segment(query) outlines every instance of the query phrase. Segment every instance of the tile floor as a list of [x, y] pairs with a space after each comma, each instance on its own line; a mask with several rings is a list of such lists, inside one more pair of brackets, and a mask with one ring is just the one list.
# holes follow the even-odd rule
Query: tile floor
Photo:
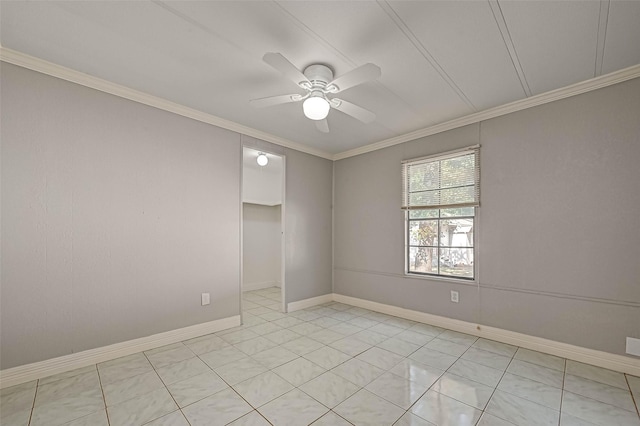
[[285, 315], [279, 312], [280, 289], [272, 288], [245, 293], [243, 326], [1, 390], [0, 401], [1, 425], [133, 426], [268, 425], [476, 425], [489, 426], [524, 425], [629, 425], [640, 426], [637, 404], [640, 400], [640, 378], [564, 359], [334, 302]]

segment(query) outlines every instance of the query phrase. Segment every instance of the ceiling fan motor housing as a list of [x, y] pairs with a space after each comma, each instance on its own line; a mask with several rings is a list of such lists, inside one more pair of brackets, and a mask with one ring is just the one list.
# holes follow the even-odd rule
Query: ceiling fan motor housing
[[318, 64], [308, 66], [304, 71], [304, 74], [311, 83], [314, 88], [318, 87], [325, 88], [327, 84], [333, 80], [333, 74], [332, 70], [328, 67], [324, 65]]

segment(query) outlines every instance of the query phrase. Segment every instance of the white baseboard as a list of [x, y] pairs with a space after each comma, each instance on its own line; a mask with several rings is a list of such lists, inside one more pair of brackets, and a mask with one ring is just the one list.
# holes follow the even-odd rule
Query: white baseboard
[[632, 358], [555, 341], [511, 331], [430, 314], [343, 295], [333, 293], [334, 301], [423, 323], [477, 336], [496, 341], [546, 353], [612, 370], [634, 375], [640, 377], [640, 359]]
[[318, 305], [325, 303], [332, 302], [333, 300], [333, 294], [327, 294], [311, 298], [289, 303], [287, 305], [287, 312], [292, 312]]
[[266, 282], [244, 283], [243, 284], [242, 289], [243, 292], [252, 291], [268, 288], [275, 287], [281, 288], [280, 282], [276, 281], [264, 281]]
[[241, 325], [240, 315], [235, 316], [186, 327], [128, 341], [58, 357], [43, 361], [7, 369], [0, 371], [0, 389], [83, 367], [167, 345]]

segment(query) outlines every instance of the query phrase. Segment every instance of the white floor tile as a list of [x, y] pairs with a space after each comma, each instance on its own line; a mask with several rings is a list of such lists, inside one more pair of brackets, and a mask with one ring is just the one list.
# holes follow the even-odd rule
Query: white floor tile
[[213, 351], [199, 356], [199, 358], [207, 364], [210, 368], [214, 369], [225, 365], [234, 362], [238, 361], [242, 359], [247, 358], [247, 355], [235, 347], [232, 346]]
[[624, 374], [614, 371], [570, 360], [567, 360], [566, 365], [566, 373], [572, 375], [582, 377], [594, 381], [617, 387], [626, 390], [628, 387]]
[[151, 371], [143, 374], [126, 379], [103, 386], [103, 390], [105, 401], [107, 406], [115, 405], [164, 387], [166, 386], [160, 379], [155, 371]]
[[444, 353], [452, 356], [459, 357], [472, 345], [469, 343], [459, 343], [453, 342], [449, 340], [443, 339], [439, 336], [432, 340], [425, 345], [424, 346], [425, 348], [433, 350]]
[[539, 382], [509, 373], [505, 373], [497, 388], [504, 392], [509, 393], [555, 410], [560, 410], [562, 394], [562, 390]]
[[365, 386], [385, 372], [384, 370], [368, 363], [355, 358], [353, 358], [333, 369], [332, 372], [361, 387]]
[[403, 409], [381, 398], [366, 390], [362, 389], [354, 395], [336, 407], [334, 411], [339, 415], [355, 425], [391, 425], [399, 419], [405, 412]]
[[406, 358], [388, 371], [391, 373], [409, 380], [414, 381], [429, 386], [436, 382], [444, 373], [444, 371], [438, 369], [408, 358]]
[[232, 386], [236, 384], [263, 373], [267, 371], [265, 367], [253, 359], [247, 358], [228, 364], [222, 366], [215, 369], [214, 370], [222, 379]]
[[312, 424], [314, 426], [351, 426], [352, 424], [348, 422], [344, 419], [336, 414], [334, 412], [330, 411]]
[[304, 358], [298, 358], [294, 360], [273, 369], [272, 371], [293, 385], [297, 387], [324, 373], [326, 370], [318, 365]]
[[291, 384], [274, 373], [270, 371], [259, 375], [233, 386], [236, 391], [250, 404], [255, 408], [257, 408], [282, 395], [288, 392], [294, 388]]
[[425, 420], [420, 417], [413, 414], [411, 412], [407, 412], [392, 426], [433, 426], [434, 424]]
[[450, 397], [480, 410], [484, 410], [494, 391], [493, 387], [487, 386], [469, 379], [449, 373], [445, 373], [431, 388], [437, 392]]
[[166, 415], [159, 418], [149, 423], [145, 424], [145, 426], [189, 426], [188, 422], [184, 416], [181, 411], [178, 410]]
[[419, 382], [411, 381], [396, 375], [389, 373], [385, 373], [367, 385], [366, 389], [376, 395], [406, 410], [422, 396], [426, 391], [430, 387]]
[[204, 363], [200, 358], [191, 358], [156, 370], [156, 371], [166, 386], [167, 385], [195, 376], [212, 370], [211, 368]]
[[523, 348], [519, 348], [514, 357], [516, 359], [560, 371], [564, 372], [566, 359], [555, 356]]
[[526, 362], [514, 359], [508, 367], [507, 372], [547, 384], [554, 387], [562, 388], [563, 380], [563, 373], [556, 370], [551, 369]]
[[471, 346], [504, 356], [513, 357], [517, 351], [518, 347], [482, 338], [480, 338]]
[[502, 370], [493, 369], [493, 368], [478, 364], [473, 362], [460, 359], [451, 366], [448, 372], [455, 374], [494, 388], [497, 386], [504, 373]]
[[30, 425], [35, 426], [57, 426], [105, 409], [103, 396], [100, 389], [96, 389], [65, 397], [33, 408]]
[[564, 389], [573, 393], [580, 395], [605, 403], [630, 411], [635, 412], [635, 405], [629, 390], [623, 389], [569, 374], [566, 374], [564, 384]]
[[429, 389], [414, 405], [410, 410], [410, 412], [428, 421], [437, 425], [471, 426], [476, 424], [481, 415], [482, 411], [439, 393]]
[[632, 412], [579, 395], [569, 392], [563, 391], [562, 411], [572, 416], [600, 426], [607, 426], [611, 425], [622, 426], [640, 426], [640, 419], [637, 413]]
[[284, 348], [289, 350], [297, 355], [302, 356], [310, 352], [312, 352], [321, 348], [324, 347], [324, 344], [306, 337], [300, 337], [300, 338], [293, 340], [287, 342], [281, 345]]
[[251, 406], [234, 391], [231, 389], [227, 389], [206, 398], [184, 408], [182, 411], [189, 422], [191, 426], [220, 426], [225, 425], [249, 413], [253, 410]]
[[446, 370], [452, 366], [457, 360], [459, 358], [449, 355], [423, 347], [412, 354], [408, 358], [441, 370]]
[[331, 372], [326, 372], [312, 380], [299, 387], [299, 389], [329, 408], [333, 408], [340, 403], [359, 390], [360, 387]]
[[318, 419], [330, 410], [300, 390], [295, 389], [261, 407], [258, 411], [271, 423], [275, 426], [284, 426], [307, 425]]
[[229, 423], [229, 426], [270, 426], [270, 423], [261, 415], [257, 411], [253, 411], [245, 415], [231, 423]]
[[209, 371], [166, 386], [179, 407], [184, 407], [228, 388], [227, 384], [214, 372]]
[[369, 363], [384, 370], [388, 370], [392, 368], [404, 359], [404, 357], [394, 353], [377, 347], [373, 347], [357, 356], [356, 359], [358, 359]]
[[277, 367], [298, 358], [298, 355], [282, 347], [278, 346], [258, 353], [253, 355], [252, 354], [252, 358], [267, 368], [270, 369]]
[[559, 411], [543, 406], [511, 394], [497, 390], [494, 394], [486, 408], [486, 412], [503, 419], [518, 425], [524, 424], [534, 426], [554, 426], [559, 424]]
[[116, 405], [107, 408], [110, 424], [112, 426], [135, 426], [143, 424], [156, 419], [172, 412], [178, 408], [170, 394], [165, 388], [161, 388], [149, 393]]
[[305, 354], [304, 358], [326, 369], [330, 369], [335, 367], [351, 359], [349, 356], [337, 350], [330, 347], [325, 346], [315, 351]]

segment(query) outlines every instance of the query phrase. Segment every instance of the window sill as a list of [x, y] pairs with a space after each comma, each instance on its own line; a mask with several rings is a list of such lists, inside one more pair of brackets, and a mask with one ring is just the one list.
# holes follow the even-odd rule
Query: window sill
[[403, 276], [409, 279], [416, 279], [434, 281], [438, 281], [445, 282], [453, 284], [458, 284], [471, 286], [476, 287], [478, 284], [477, 278], [471, 279], [458, 278], [454, 277], [449, 277], [430, 275], [416, 274], [405, 272]]

